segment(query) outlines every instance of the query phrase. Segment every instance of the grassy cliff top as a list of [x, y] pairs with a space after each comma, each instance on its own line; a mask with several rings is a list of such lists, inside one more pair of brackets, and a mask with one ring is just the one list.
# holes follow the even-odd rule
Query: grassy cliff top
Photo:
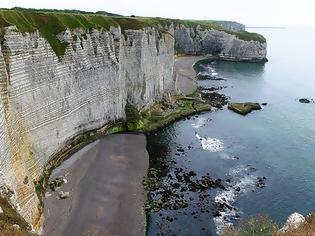
[[252, 40], [260, 42], [264, 42], [266, 41], [264, 37], [258, 34], [246, 32], [247, 31], [236, 32], [225, 30], [219, 25], [212, 21], [192, 20], [183, 20], [160, 18], [138, 17], [125, 17], [105, 12], [91, 13], [72, 10], [63, 11], [53, 10], [39, 10], [31, 9], [16, 8], [12, 9], [0, 9], [0, 29], [14, 24], [20, 32], [32, 32], [37, 29], [43, 37], [45, 37], [53, 48], [57, 55], [63, 55], [67, 45], [59, 41], [56, 35], [68, 29], [82, 28], [88, 30], [93, 28], [98, 29], [108, 29], [112, 26], [120, 26], [122, 30], [133, 29], [141, 29], [147, 27], [156, 27], [160, 25], [164, 26], [172, 24], [182, 24], [188, 27], [195, 27], [199, 24], [202, 28], [209, 29], [217, 29], [234, 35], [240, 39], [248, 41]]

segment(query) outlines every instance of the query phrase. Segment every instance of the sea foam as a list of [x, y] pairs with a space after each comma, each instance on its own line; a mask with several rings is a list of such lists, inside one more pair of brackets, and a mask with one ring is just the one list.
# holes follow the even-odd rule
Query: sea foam
[[194, 128], [197, 129], [205, 125], [206, 123], [206, 119], [202, 117], [199, 117], [199, 118], [195, 120], [195, 122], [190, 125]]
[[224, 150], [224, 146], [223, 142], [219, 139], [213, 138], [204, 138], [197, 134], [196, 135], [196, 136], [200, 141], [203, 149], [212, 152], [218, 152]]
[[219, 211], [219, 216], [213, 218], [217, 231], [217, 233], [220, 234], [224, 228], [228, 226], [233, 224], [232, 221], [238, 218], [241, 213], [241, 210], [233, 206], [233, 205], [237, 198], [240, 194], [244, 194], [255, 188], [255, 181], [256, 177], [253, 175], [248, 175], [249, 168], [245, 166], [241, 165], [234, 168], [230, 169], [229, 174], [233, 176], [236, 180], [234, 180], [234, 184], [223, 191], [218, 192], [214, 199], [216, 204], [226, 204], [230, 206], [230, 208], [224, 208], [224, 210]]

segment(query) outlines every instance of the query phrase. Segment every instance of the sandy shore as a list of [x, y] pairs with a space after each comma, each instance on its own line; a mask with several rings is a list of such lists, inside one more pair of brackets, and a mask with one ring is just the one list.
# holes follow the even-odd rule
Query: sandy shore
[[144, 135], [130, 134], [119, 134], [108, 136], [88, 145], [74, 155], [53, 172], [51, 179], [62, 175], [66, 175], [67, 182], [60, 190], [70, 192], [70, 198], [62, 200], [56, 198], [56, 191], [52, 196], [44, 198], [45, 208], [45, 212], [44, 235], [50, 236], [87, 235], [143, 235], [145, 228], [145, 217], [142, 207], [146, 197], [142, 185], [142, 178], [146, 175], [149, 161], [146, 149], [146, 140]]
[[178, 88], [184, 95], [188, 95], [193, 93], [196, 89], [196, 74], [193, 68], [192, 67], [193, 64], [198, 61], [205, 58], [204, 56], [184, 56], [182, 57], [177, 57], [175, 60], [175, 69], [177, 77], [176, 78], [176, 88]]

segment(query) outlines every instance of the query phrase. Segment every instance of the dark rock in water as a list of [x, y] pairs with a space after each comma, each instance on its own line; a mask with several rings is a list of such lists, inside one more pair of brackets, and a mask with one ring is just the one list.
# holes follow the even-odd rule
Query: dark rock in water
[[306, 98], [303, 98], [299, 99], [299, 102], [302, 103], [310, 103], [311, 102], [310, 99]]
[[209, 80], [222, 81], [226, 81], [226, 79], [211, 75], [208, 73], [203, 72], [199, 72], [197, 76], [197, 79], [202, 80]]
[[219, 77], [218, 79], [217, 77], [212, 80], [222, 81], [226, 81], [226, 79]]
[[265, 106], [269, 103], [264, 102], [266, 103], [262, 103], [261, 105]]
[[177, 189], [181, 186], [180, 185], [179, 183], [174, 183], [173, 185], [172, 183], [172, 188], [173, 186], [176, 190]]
[[227, 86], [222, 86], [212, 87], [208, 87], [198, 86], [198, 89], [202, 91], [216, 91], [221, 90], [225, 88], [227, 88]]
[[218, 210], [218, 211], [223, 212], [228, 211], [226, 210], [231, 210], [233, 209], [232, 206], [231, 207], [228, 203], [224, 202], [215, 202], [215, 205]]
[[239, 186], [237, 186], [236, 188], [235, 186], [235, 191], [239, 192], [241, 190]]
[[264, 188], [266, 184], [266, 177], [258, 177], [257, 176], [256, 187], [260, 188]]
[[213, 217], [217, 217], [221, 216], [221, 213], [219, 211], [215, 211], [214, 213], [213, 211]]
[[254, 167], [250, 167], [248, 170], [251, 172], [255, 172], [257, 169]]
[[220, 94], [216, 92], [205, 92], [201, 91], [201, 95], [202, 99], [206, 101], [208, 103], [213, 107], [221, 109], [219, 108], [221, 108], [228, 103], [228, 100], [229, 98], [223, 94]]
[[248, 102], [244, 103], [229, 103], [227, 108], [237, 113], [242, 115], [246, 115], [252, 111], [255, 110], [260, 110], [262, 109], [260, 105], [257, 103]]

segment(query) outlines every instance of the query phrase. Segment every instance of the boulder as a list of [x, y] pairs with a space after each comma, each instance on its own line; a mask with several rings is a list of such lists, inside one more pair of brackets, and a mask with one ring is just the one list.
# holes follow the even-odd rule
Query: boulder
[[20, 226], [17, 224], [13, 224], [12, 226], [17, 229], [20, 229]]
[[284, 233], [289, 229], [295, 229], [302, 225], [305, 221], [305, 217], [304, 216], [300, 214], [295, 212], [296, 213], [291, 214], [288, 218], [285, 224], [280, 230], [280, 232]]
[[252, 111], [255, 110], [260, 110], [262, 109], [259, 103], [245, 102], [247, 103], [229, 103], [227, 108], [233, 111], [242, 115], [246, 115]]
[[0, 205], [0, 214], [3, 214], [4, 213]]
[[70, 197], [70, 193], [69, 192], [65, 192], [61, 191], [57, 194], [59, 195], [59, 199], [66, 199]]
[[63, 185], [67, 183], [67, 179], [63, 176], [59, 176], [61, 177], [58, 177], [51, 181], [49, 183], [50, 190], [53, 191], [57, 190]]
[[299, 101], [301, 103], [310, 103], [311, 102], [310, 99], [306, 98], [300, 98]]
[[45, 198], [47, 198], [51, 196], [52, 196], [52, 194], [48, 192], [45, 193]]

